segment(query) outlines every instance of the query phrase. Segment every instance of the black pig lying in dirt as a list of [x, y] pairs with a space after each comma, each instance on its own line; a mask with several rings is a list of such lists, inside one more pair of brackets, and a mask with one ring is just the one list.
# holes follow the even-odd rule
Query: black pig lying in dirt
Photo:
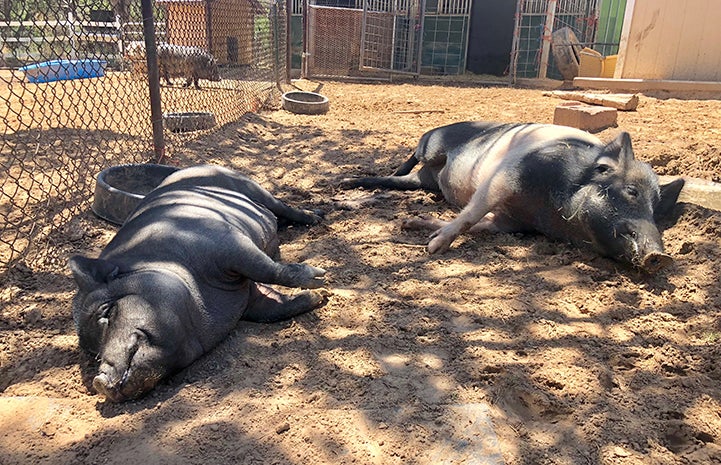
[[171, 175], [142, 201], [97, 259], [73, 256], [69, 265], [79, 289], [73, 301], [73, 314], [81, 347], [99, 356], [100, 366], [92, 385], [113, 402], [138, 396], [151, 389], [164, 377], [190, 364], [225, 338], [240, 320], [274, 322], [310, 311], [324, 302], [324, 295], [317, 291], [303, 291], [292, 297], [285, 296], [266, 284], [278, 284], [290, 287], [317, 288], [323, 285], [324, 270], [304, 264], [280, 264], [273, 260], [279, 255], [276, 217], [304, 224], [314, 224], [321, 220], [316, 214], [287, 206], [250, 179], [228, 169], [210, 166], [201, 166], [181, 170]]
[[[462, 122], [434, 129], [422, 136], [413, 156], [391, 176], [343, 179], [344, 187], [382, 187], [396, 189], [424, 189], [442, 192], [446, 200], [463, 209], [451, 222], [423, 218], [409, 221], [404, 226], [410, 228], [429, 227], [435, 229], [428, 246], [429, 253], [445, 252], [458, 235], [466, 231], [524, 232], [535, 231], [550, 237], [592, 247], [601, 254], [652, 272], [671, 264], [672, 258], [663, 252], [662, 240], [656, 221], [672, 209], [684, 184], [683, 178], [659, 187], [658, 178], [649, 165], [635, 159], [629, 134], [624, 132], [606, 146], [597, 138], [583, 131], [563, 126], [532, 124], [503, 124], [484, 122]], [[419, 171], [410, 172], [419, 161], [424, 163]]]
[[181, 77], [186, 79], [185, 85], [186, 87], [193, 83], [196, 88], [200, 90], [199, 79], [206, 79], [212, 81], [221, 81], [217, 63], [215, 59], [210, 53], [203, 49], [196, 47], [184, 46], [162, 43], [158, 45], [158, 64], [160, 73], [168, 85], [171, 85], [170, 78]]

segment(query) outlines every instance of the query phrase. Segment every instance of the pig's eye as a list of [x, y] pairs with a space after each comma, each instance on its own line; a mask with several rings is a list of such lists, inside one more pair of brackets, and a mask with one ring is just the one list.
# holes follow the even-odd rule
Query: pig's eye
[[603, 164], [598, 164], [595, 169], [597, 173], [602, 174], [607, 174], [609, 171], [610, 173], [611, 168], [609, 165]]
[[114, 308], [114, 302], [107, 302], [100, 305], [98, 309], [98, 318], [99, 322], [103, 323], [107, 323], [108, 320]]
[[626, 186], [626, 191], [628, 195], [634, 198], [638, 197], [639, 193], [637, 188], [635, 186], [629, 185], [630, 186]]

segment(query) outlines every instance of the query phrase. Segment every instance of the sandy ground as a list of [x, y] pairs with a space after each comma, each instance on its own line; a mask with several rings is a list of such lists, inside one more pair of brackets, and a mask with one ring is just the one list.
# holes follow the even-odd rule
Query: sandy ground
[[[70, 312], [74, 285], [64, 264], [72, 253], [97, 254], [115, 233], [115, 227], [85, 212], [54, 237], [57, 266], [15, 267], [0, 293], [0, 463], [119, 463], [408, 464], [473, 463], [544, 464], [680, 464], [721, 462], [721, 371], [720, 212], [688, 203], [680, 203], [663, 233], [667, 249], [677, 260], [670, 269], [650, 277], [584, 250], [530, 235], [463, 236], [442, 256], [428, 256], [425, 232], [400, 230], [401, 220], [425, 213], [450, 219], [456, 211], [436, 195], [420, 192], [387, 192], [363, 202], [375, 192], [338, 190], [338, 179], [347, 175], [388, 174], [408, 156], [423, 131], [455, 121], [478, 120], [551, 122], [557, 101], [538, 90], [428, 84], [303, 83], [304, 90], [319, 90], [331, 99], [331, 110], [323, 116], [294, 115], [279, 109], [248, 115], [195, 142], [168, 162], [181, 166], [211, 162], [242, 170], [288, 203], [327, 211], [325, 222], [315, 227], [292, 227], [281, 232], [283, 258], [327, 268], [328, 303], [311, 313], [277, 325], [242, 324], [217, 348], [137, 401], [109, 405], [91, 389], [96, 362], [79, 350]], [[721, 182], [721, 101], [642, 96], [638, 111], [619, 113], [619, 126], [599, 133], [607, 141], [621, 129], [631, 132], [637, 157], [650, 162], [659, 174], [692, 176]]]

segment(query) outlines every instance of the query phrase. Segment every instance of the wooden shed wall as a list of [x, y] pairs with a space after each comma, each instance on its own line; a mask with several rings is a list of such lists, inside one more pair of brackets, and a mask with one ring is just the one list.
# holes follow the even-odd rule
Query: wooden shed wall
[[718, 0], [628, 0], [615, 78], [708, 81], [721, 81], [721, 8]]
[[[252, 65], [253, 51], [254, 13], [249, 2], [245, 0], [216, 0], [211, 3], [211, 25], [212, 43], [210, 50], [220, 65], [232, 62], [229, 52], [228, 37], [233, 37], [237, 39], [237, 64]], [[167, 33], [169, 42], [179, 45], [200, 47], [204, 49], [208, 49], [205, 13], [205, 4], [201, 2], [186, 3], [182, 2], [167, 2]]]
[[237, 64], [252, 65], [253, 55], [254, 14], [249, 2], [245, 0], [216, 0], [211, 5], [212, 31], [212, 51], [219, 63], [228, 63], [233, 61], [229, 55], [228, 37], [237, 38]]
[[194, 46], [203, 48], [207, 48], [206, 37], [206, 32], [205, 9], [203, 3], [174, 3], [167, 3], [167, 34], [168, 42], [173, 44], [187, 46]]

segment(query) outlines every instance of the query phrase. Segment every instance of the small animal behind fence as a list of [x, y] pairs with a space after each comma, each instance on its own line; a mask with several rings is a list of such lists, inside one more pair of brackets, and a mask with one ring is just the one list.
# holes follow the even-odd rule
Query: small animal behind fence
[[[192, 83], [196, 89], [200, 89], [199, 80], [204, 79], [215, 82], [221, 81], [217, 60], [211, 53], [199, 47], [185, 46], [164, 43], [160, 43], [157, 48], [158, 54], [158, 65], [160, 74], [168, 86], [172, 85], [171, 78], [184, 78], [186, 87]], [[147, 71], [145, 43], [137, 41], [131, 42], [125, 47], [124, 56], [128, 69], [137, 74], [145, 75]]]

